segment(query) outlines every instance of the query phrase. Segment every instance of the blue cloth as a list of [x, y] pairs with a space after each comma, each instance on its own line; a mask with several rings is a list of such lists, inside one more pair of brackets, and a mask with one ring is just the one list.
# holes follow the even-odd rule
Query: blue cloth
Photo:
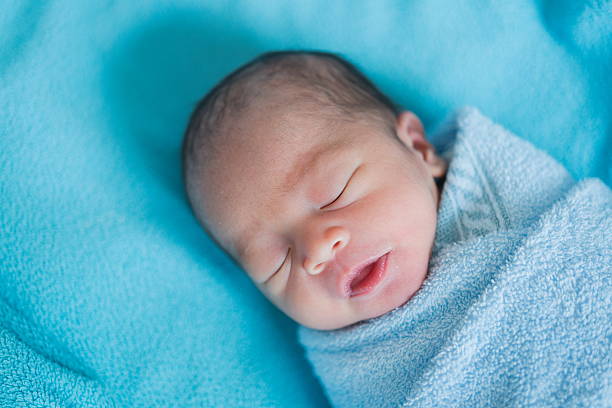
[[382, 316], [329, 332], [300, 328], [300, 339], [332, 403], [337, 407], [439, 407], [611, 406], [612, 396], [612, 191], [598, 179], [590, 178], [576, 183], [563, 168], [548, 155], [496, 125], [475, 109], [465, 108], [444, 128], [442, 137], [450, 146], [446, 152], [451, 161], [440, 204], [438, 222], [428, 277], [421, 288], [407, 303]]
[[354, 63], [399, 104], [418, 113], [430, 130], [454, 107], [470, 104], [486, 109], [487, 114], [553, 155], [576, 177], [597, 176], [611, 184], [612, 128], [610, 1], [530, 0], [477, 2], [440, 0], [355, 2], [350, 0], [242, 1], [231, 0], [53, 1], [3, 1], [0, 19], [0, 407], [116, 404], [131, 407], [172, 406], [325, 407], [325, 398], [296, 340], [295, 325], [272, 307], [224, 252], [201, 230], [188, 208], [180, 175], [179, 147], [187, 119], [199, 98], [224, 75], [263, 51], [293, 48], [312, 48], [338, 52]]

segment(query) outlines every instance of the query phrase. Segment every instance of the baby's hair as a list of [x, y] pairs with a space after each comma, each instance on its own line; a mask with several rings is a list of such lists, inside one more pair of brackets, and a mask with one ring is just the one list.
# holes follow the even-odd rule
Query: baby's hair
[[394, 121], [398, 111], [394, 103], [380, 91], [352, 64], [338, 55], [329, 52], [296, 50], [298, 51], [281, 51], [264, 53], [229, 74], [204, 96], [192, 113], [184, 136], [182, 148], [182, 169], [188, 195], [191, 189], [190, 179], [201, 163], [214, 156], [219, 140], [230, 125], [231, 120], [250, 107], [255, 97], [263, 97], [274, 94], [282, 87], [291, 90], [290, 100], [282, 103], [293, 103], [307, 110], [316, 107], [321, 108], [310, 111], [340, 120], [370, 119], [382, 125], [388, 133], [394, 134]]

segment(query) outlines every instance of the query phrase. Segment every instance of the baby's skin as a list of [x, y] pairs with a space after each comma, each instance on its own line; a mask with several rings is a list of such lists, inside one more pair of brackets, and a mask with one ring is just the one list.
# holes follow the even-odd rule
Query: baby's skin
[[433, 179], [446, 174], [447, 165], [425, 138], [423, 125], [414, 113], [403, 110], [396, 119], [394, 136], [373, 120], [333, 120], [323, 115], [304, 114], [282, 105], [261, 102], [232, 124], [230, 135], [198, 175], [198, 190], [194, 202], [205, 215], [203, 222], [216, 240], [242, 267], [258, 288], [272, 303], [297, 322], [311, 328], [323, 330], [335, 329], [384, 314], [402, 305], [412, 297], [425, 279], [434, 238], [440, 193]]

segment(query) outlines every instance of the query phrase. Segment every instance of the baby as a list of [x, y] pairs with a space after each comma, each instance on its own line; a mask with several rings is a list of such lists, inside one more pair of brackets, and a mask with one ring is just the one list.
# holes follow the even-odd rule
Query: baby
[[393, 103], [348, 62], [332, 54], [320, 52], [272, 52], [261, 56], [228, 76], [207, 95], [194, 112], [184, 142], [184, 175], [187, 192], [197, 218], [217, 241], [243, 268], [263, 294], [286, 314], [302, 325], [318, 329], [335, 329], [381, 315], [405, 303], [419, 288], [425, 278], [435, 232], [440, 187], [433, 180], [442, 180], [447, 166], [425, 137], [423, 125], [415, 114], [408, 111], [398, 112]]
[[212, 237], [240, 264], [264, 295], [299, 324], [299, 339], [331, 402], [338, 407], [485, 406], [609, 406], [612, 396], [611, 330], [612, 290], [612, 192], [597, 178], [576, 182], [556, 160], [488, 119], [473, 107], [460, 110], [440, 127], [434, 136], [440, 153], [426, 139], [422, 122], [411, 111], [401, 111], [352, 65], [336, 55], [320, 52], [275, 52], [262, 55], [225, 78], [198, 105], [188, 126], [183, 147], [185, 185], [193, 211]]

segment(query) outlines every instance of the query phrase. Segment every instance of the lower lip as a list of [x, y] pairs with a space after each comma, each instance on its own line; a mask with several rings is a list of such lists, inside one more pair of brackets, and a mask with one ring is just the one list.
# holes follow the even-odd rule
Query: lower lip
[[388, 259], [389, 252], [378, 259], [372, 270], [366, 278], [355, 288], [353, 288], [350, 294], [350, 297], [356, 297], [365, 295], [373, 291], [384, 278], [387, 269]]

